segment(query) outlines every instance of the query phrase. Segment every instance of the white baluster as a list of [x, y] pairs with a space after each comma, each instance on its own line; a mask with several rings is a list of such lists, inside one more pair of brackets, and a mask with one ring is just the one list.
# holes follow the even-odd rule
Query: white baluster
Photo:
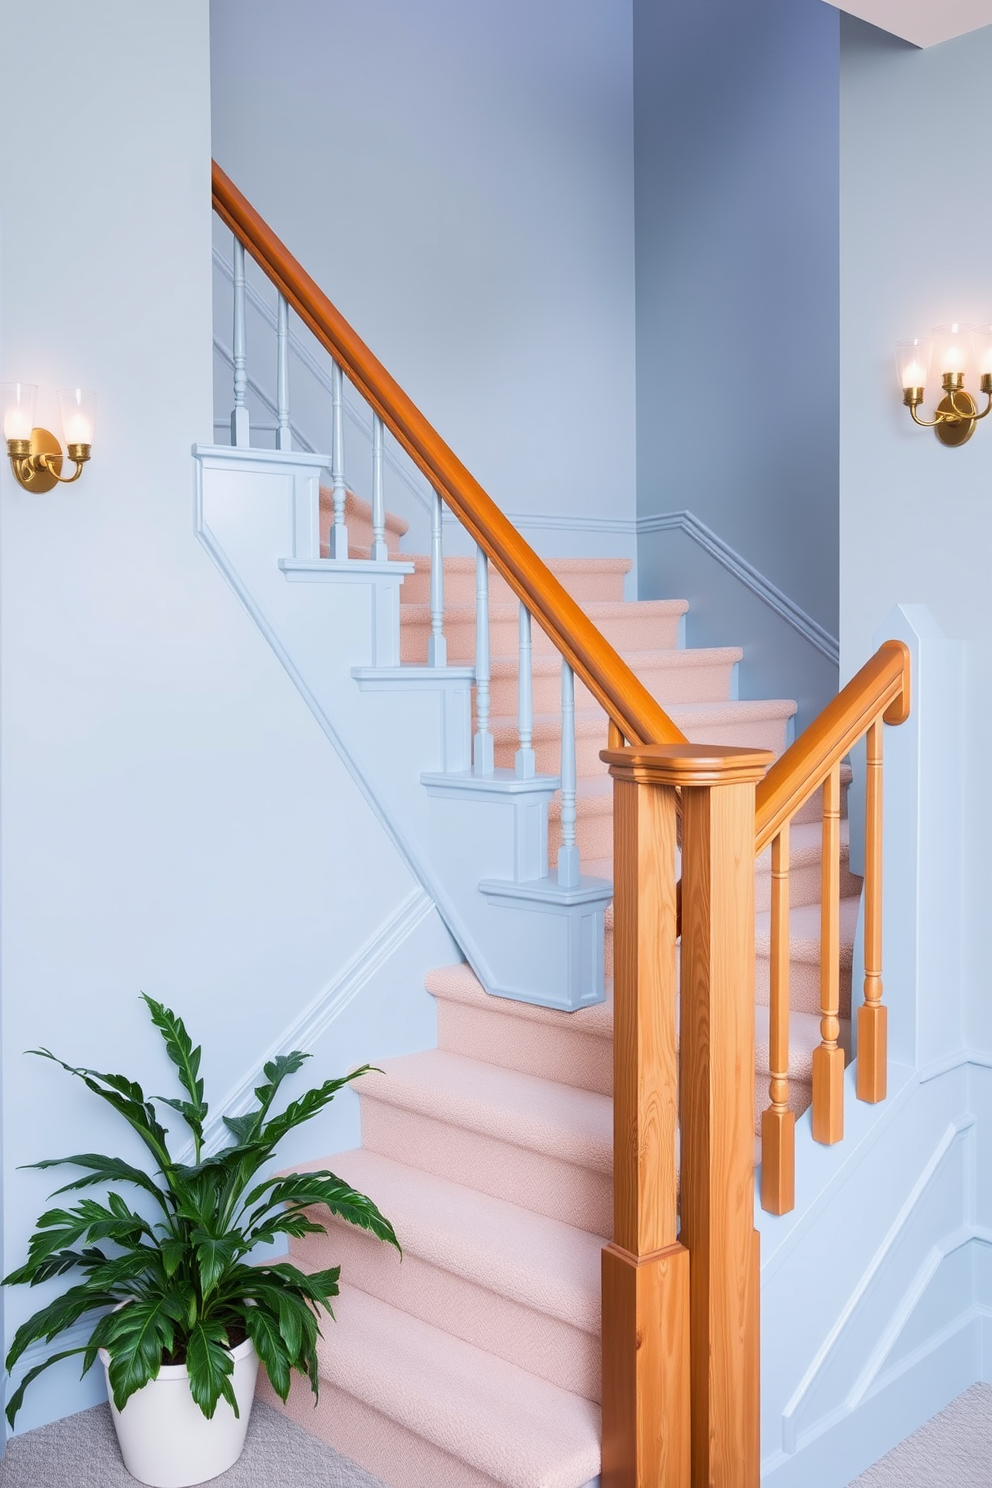
[[561, 788], [562, 796], [561, 825], [562, 841], [558, 854], [558, 882], [561, 887], [572, 888], [578, 886], [580, 879], [580, 860], [576, 837], [576, 765], [574, 675], [570, 665], [562, 658], [562, 728], [561, 751]]
[[490, 687], [489, 597], [488, 592], [488, 560], [482, 548], [478, 546], [476, 561], [476, 596], [477, 604], [476, 627], [476, 716], [477, 728], [473, 744], [473, 773], [482, 776], [492, 776], [494, 768], [494, 740], [489, 728]]
[[345, 521], [346, 487], [344, 473], [344, 410], [343, 371], [335, 361], [332, 365], [332, 404], [333, 414], [332, 437], [332, 480], [334, 519], [329, 542], [329, 556], [333, 559], [348, 559], [348, 536]]
[[235, 236], [233, 260], [234, 304], [233, 317], [234, 406], [231, 417], [231, 441], [234, 446], [246, 447], [250, 444], [249, 417], [246, 401], [247, 381], [245, 251], [243, 243]]
[[530, 612], [522, 602], [519, 611], [518, 700], [519, 747], [515, 756], [515, 772], [518, 778], [532, 779], [536, 772], [536, 756], [532, 745], [533, 731], [532, 637]]
[[278, 301], [277, 345], [277, 414], [278, 424], [276, 438], [276, 447], [280, 450], [292, 450], [292, 440], [290, 426], [289, 401], [289, 306], [286, 298], [279, 294]]
[[430, 585], [431, 631], [428, 649], [428, 665], [436, 667], [447, 666], [446, 640], [443, 633], [444, 588], [442, 529], [442, 503], [439, 494], [435, 490], [432, 494], [432, 525]]
[[371, 554], [372, 560], [385, 562], [389, 557], [385, 537], [385, 508], [383, 482], [383, 444], [384, 428], [382, 418], [373, 411], [372, 420], [372, 508], [373, 540]]

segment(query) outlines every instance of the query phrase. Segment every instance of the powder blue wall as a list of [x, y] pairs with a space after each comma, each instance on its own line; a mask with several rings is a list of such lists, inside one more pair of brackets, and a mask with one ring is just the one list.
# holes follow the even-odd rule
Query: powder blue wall
[[[940, 921], [921, 903], [919, 933], [963, 952], [966, 1045], [992, 1051], [992, 1010], [987, 931], [992, 882], [988, 849], [992, 817], [982, 755], [992, 729], [992, 662], [989, 644], [989, 568], [992, 551], [992, 421], [979, 425], [967, 446], [950, 450], [911, 422], [897, 387], [892, 343], [950, 321], [987, 324], [992, 320], [989, 244], [992, 240], [992, 199], [976, 159], [981, 153], [992, 92], [992, 26], [922, 51], [847, 16], [842, 25], [841, 446], [841, 672], [849, 677], [869, 654], [872, 635], [895, 602], [925, 603], [946, 635], [965, 641], [967, 659], [966, 729], [957, 760], [946, 753], [929, 764], [943, 778], [949, 815], [964, 792], [965, 847], [962, 878], [961, 914], [957, 923]], [[961, 152], [946, 149], [949, 125]], [[923, 411], [929, 415], [935, 401], [931, 389]]]
[[[634, 0], [638, 516], [689, 509], [834, 636], [837, 629], [838, 12], [815, 0]], [[664, 531], [639, 538], [640, 594], [682, 593], [691, 600], [689, 642], [751, 644], [742, 673], [742, 696], [783, 692], [800, 698], [806, 716], [834, 690], [836, 671], [816, 652], [782, 631], [781, 623], [685, 539]]]
[[[609, 515], [627, 520], [631, 551], [634, 513], [634, 287], [631, 0], [290, 0], [275, 14], [269, 0], [212, 0], [213, 145], [215, 156], [504, 510], [516, 513]], [[281, 26], [298, 44], [276, 41]]]

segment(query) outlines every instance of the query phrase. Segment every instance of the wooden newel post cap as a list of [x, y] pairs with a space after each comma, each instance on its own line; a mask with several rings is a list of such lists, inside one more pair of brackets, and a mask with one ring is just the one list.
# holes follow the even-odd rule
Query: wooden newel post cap
[[600, 758], [607, 763], [614, 778], [644, 784], [688, 787], [729, 785], [761, 781], [775, 757], [771, 751], [720, 745], [693, 744], [688, 742], [680, 744], [639, 745], [601, 751]]

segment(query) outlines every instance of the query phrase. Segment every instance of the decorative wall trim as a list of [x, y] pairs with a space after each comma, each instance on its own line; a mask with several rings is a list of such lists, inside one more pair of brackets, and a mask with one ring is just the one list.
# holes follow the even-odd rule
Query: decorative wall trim
[[839, 664], [839, 641], [718, 535], [689, 510], [640, 517], [637, 521], [637, 536], [666, 531], [682, 531], [694, 541], [834, 664]]
[[[408, 468], [398, 458], [395, 450], [386, 442], [383, 452], [384, 462], [402, 482], [428, 513], [432, 511], [432, 497], [430, 487], [417, 470]], [[290, 328], [289, 341], [291, 352], [330, 398], [332, 389], [331, 375], [294, 331]], [[349, 395], [349, 384], [345, 378], [344, 408], [347, 415], [371, 443], [372, 431], [372, 413], [363, 400], [356, 400]], [[252, 284], [246, 281], [246, 300], [268, 325], [275, 336], [277, 328], [276, 312]], [[215, 246], [212, 263], [233, 287], [233, 266]], [[276, 403], [249, 375], [248, 385], [273, 416], [277, 416]], [[233, 353], [218, 337], [213, 336], [214, 349], [233, 370]], [[291, 432], [295, 443], [307, 451], [312, 449], [291, 419]], [[228, 427], [226, 423], [215, 422], [215, 427]]]
[[276, 1055], [298, 1049], [308, 1052], [367, 984], [434, 909], [434, 900], [418, 885], [377, 929], [303, 1011], [228, 1092], [210, 1117], [205, 1129], [204, 1151], [209, 1154], [217, 1151], [230, 1137], [222, 1118], [242, 1114], [253, 1104], [255, 1087], [260, 1083], [265, 1064]]
[[[976, 1118], [971, 1113], [948, 1124], [885, 1235], [871, 1258], [782, 1413], [782, 1448], [789, 1455], [803, 1444], [797, 1431], [797, 1420], [803, 1405], [839, 1343], [848, 1325], [868, 1291], [873, 1280], [883, 1267], [930, 1185], [932, 1180], [957, 1139], [976, 1125]], [[889, 1336], [895, 1321], [891, 1318], [889, 1328], [883, 1332], [878, 1346], [847, 1402], [847, 1409], [856, 1406], [879, 1371], [896, 1335]], [[924, 1270], [929, 1266], [929, 1275], [915, 1279], [922, 1289], [943, 1258], [942, 1247], [939, 1254], [928, 1257]], [[972, 1237], [970, 1232], [962, 1239], [956, 1231], [946, 1253]], [[910, 1289], [914, 1299], [918, 1300], [915, 1284]], [[823, 1424], [818, 1422], [813, 1434], [819, 1434]]]

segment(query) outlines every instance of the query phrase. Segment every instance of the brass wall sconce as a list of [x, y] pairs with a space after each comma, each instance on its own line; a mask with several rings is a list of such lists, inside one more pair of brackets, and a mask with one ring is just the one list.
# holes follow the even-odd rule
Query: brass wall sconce
[[[917, 338], [896, 342], [896, 361], [903, 402], [919, 426], [933, 428], [937, 438], [948, 447], [958, 447], [969, 440], [977, 423], [992, 411], [992, 326], [967, 327], [956, 324], [935, 327], [930, 338]], [[923, 401], [935, 351], [944, 396], [937, 406], [934, 419], [922, 419], [916, 411]], [[980, 392], [987, 397], [986, 407], [979, 414], [974, 397], [964, 387], [966, 370], [972, 360], [977, 367]]]
[[38, 493], [50, 491], [59, 483], [71, 483], [79, 478], [84, 464], [90, 459], [96, 411], [96, 396], [91, 390], [79, 388], [58, 390], [58, 398], [67, 457], [76, 467], [72, 475], [62, 476], [63, 454], [60, 444], [51, 432], [34, 424], [38, 386], [19, 383], [0, 385], [0, 402], [3, 432], [14, 476], [24, 489]]

